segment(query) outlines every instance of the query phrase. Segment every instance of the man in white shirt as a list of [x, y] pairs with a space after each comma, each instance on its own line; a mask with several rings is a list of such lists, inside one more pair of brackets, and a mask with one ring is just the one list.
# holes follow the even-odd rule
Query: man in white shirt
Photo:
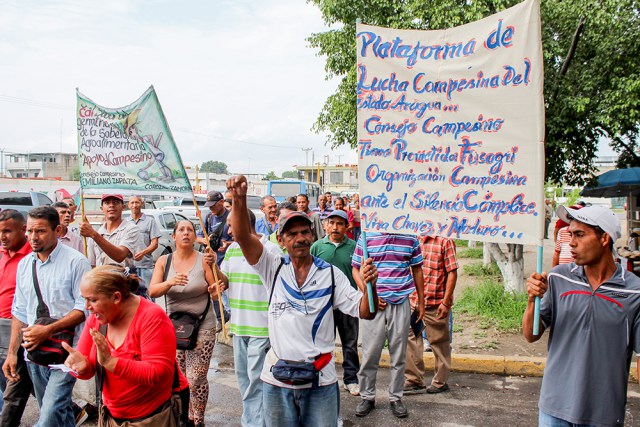
[[[267, 426], [288, 425], [323, 426], [338, 425], [339, 401], [336, 370], [331, 354], [335, 347], [334, 327], [332, 309], [336, 309], [355, 317], [372, 318], [377, 310], [377, 304], [370, 310], [367, 295], [351, 287], [348, 279], [341, 271], [322, 260], [311, 255], [310, 248], [314, 238], [310, 220], [304, 212], [293, 212], [280, 219], [278, 240], [287, 250], [288, 255], [283, 257], [266, 250], [258, 237], [251, 233], [246, 201], [247, 183], [245, 176], [237, 176], [227, 180], [227, 187], [233, 196], [231, 222], [235, 240], [239, 245], [245, 257], [260, 276], [269, 294], [268, 319], [271, 348], [266, 357], [261, 376], [263, 383], [263, 400], [265, 408], [265, 422]], [[298, 385], [276, 379], [271, 370], [278, 360], [285, 361], [305, 362], [314, 365], [316, 378], [308, 383]], [[373, 301], [378, 301], [375, 289], [377, 272], [370, 259], [363, 264], [360, 273], [363, 281], [373, 283]]]

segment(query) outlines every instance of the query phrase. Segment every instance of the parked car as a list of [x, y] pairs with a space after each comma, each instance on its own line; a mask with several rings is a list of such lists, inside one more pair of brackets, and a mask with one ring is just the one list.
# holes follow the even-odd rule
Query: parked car
[[[191, 220], [180, 213], [156, 209], [143, 209], [142, 212], [146, 215], [152, 217], [156, 222], [161, 234], [158, 241], [158, 248], [152, 253], [154, 262], [161, 256], [171, 253], [175, 251], [175, 243], [171, 236], [177, 222], [183, 220]], [[131, 211], [125, 211], [123, 214], [123, 219], [131, 217]], [[194, 224], [196, 227], [196, 232], [199, 228], [199, 224]], [[197, 250], [200, 249], [198, 244]]]
[[[160, 209], [164, 210], [179, 213], [185, 216], [199, 226], [199, 220], [196, 214], [196, 209], [191, 199], [189, 204], [184, 199], [180, 206], [164, 206]], [[259, 209], [261, 197], [253, 195], [247, 195], [247, 202], [249, 209], [256, 215], [256, 221], [264, 217], [263, 212]], [[209, 209], [203, 206], [198, 202], [200, 210], [203, 216], [203, 222], [209, 212]]]
[[13, 209], [22, 213], [25, 218], [30, 210], [36, 207], [54, 204], [52, 201], [45, 193], [30, 191], [0, 191], [0, 210]]

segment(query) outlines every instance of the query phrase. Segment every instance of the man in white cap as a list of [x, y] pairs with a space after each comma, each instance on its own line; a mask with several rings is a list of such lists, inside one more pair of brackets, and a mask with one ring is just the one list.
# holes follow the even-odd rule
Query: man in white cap
[[[557, 210], [558, 217], [569, 224], [571, 251], [575, 259], [573, 263], [558, 265], [550, 273], [532, 274], [528, 280], [528, 303], [523, 319], [523, 334], [530, 343], [538, 340], [547, 328], [551, 329], [548, 344], [548, 356], [539, 399], [539, 426], [591, 425], [596, 426], [623, 426], [629, 371], [633, 351], [640, 352], [640, 279], [626, 271], [614, 259], [613, 243], [622, 236], [618, 217], [610, 209], [599, 206], [588, 206], [580, 210], [562, 207]], [[539, 335], [533, 335], [535, 297], [541, 297], [540, 324]]]

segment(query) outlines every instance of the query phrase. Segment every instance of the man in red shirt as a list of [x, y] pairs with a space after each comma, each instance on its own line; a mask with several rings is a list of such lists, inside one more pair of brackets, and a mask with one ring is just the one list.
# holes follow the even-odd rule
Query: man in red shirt
[[[457, 270], [459, 266], [457, 260], [455, 243], [450, 239], [438, 236], [422, 236], [420, 240], [423, 258], [424, 292], [425, 309], [423, 318], [426, 326], [426, 334], [434, 354], [435, 362], [435, 373], [430, 385], [427, 389], [423, 380], [425, 372], [423, 357], [423, 341], [421, 332], [416, 336], [410, 327], [406, 356], [405, 384], [404, 388], [405, 394], [413, 394], [419, 392], [436, 393], [447, 391], [449, 387], [447, 383], [451, 364], [451, 349], [450, 345], [449, 320], [450, 310], [453, 304], [453, 295], [457, 279]], [[415, 291], [411, 298], [411, 304], [414, 311], [417, 299]]]
[[[0, 212], [0, 241], [2, 245], [0, 251], [0, 364], [4, 364], [6, 358], [10, 335], [11, 321], [12, 316], [11, 311], [16, 285], [16, 276], [18, 264], [23, 258], [31, 252], [31, 247], [27, 241], [25, 220], [21, 213], [15, 210], [8, 209]], [[0, 371], [0, 389], [4, 395], [4, 403], [0, 419], [0, 426], [18, 426], [28, 400], [32, 385], [24, 360], [22, 346], [18, 351], [18, 363], [17, 370], [19, 377], [19, 381], [7, 383], [4, 374]]]

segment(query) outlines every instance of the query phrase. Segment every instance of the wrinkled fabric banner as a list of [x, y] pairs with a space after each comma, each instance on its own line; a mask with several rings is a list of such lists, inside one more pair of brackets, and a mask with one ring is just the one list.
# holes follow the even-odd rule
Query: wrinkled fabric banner
[[361, 197], [362, 226], [365, 230], [424, 235], [435, 235], [481, 241], [540, 245], [543, 237], [544, 218], [544, 125], [543, 70], [539, 0], [528, 0], [497, 14], [456, 28], [433, 31], [402, 30], [360, 25], [356, 29], [358, 70], [357, 83], [359, 182]]
[[137, 101], [125, 107], [119, 108], [108, 108], [100, 106], [77, 91], [77, 119], [80, 183], [84, 192], [90, 194], [99, 194], [108, 191], [116, 191], [123, 194], [137, 194], [184, 195], [192, 194], [192, 189], [176, 146], [153, 87], [150, 87]]

